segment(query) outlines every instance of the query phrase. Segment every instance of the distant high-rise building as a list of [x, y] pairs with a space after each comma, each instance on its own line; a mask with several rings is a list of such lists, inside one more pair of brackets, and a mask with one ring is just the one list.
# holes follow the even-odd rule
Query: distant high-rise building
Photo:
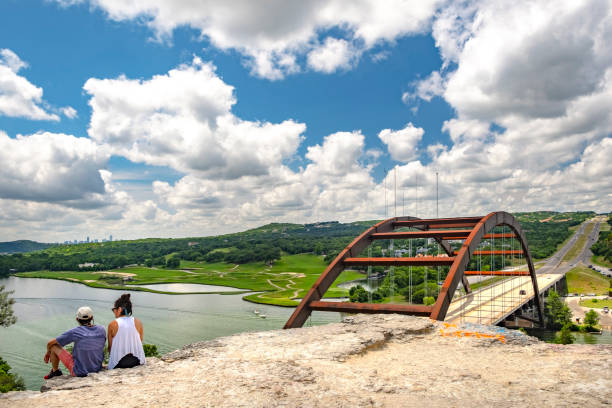
[[90, 238], [88, 235], [86, 238], [86, 242], [89, 243], [90, 242]]
[[113, 237], [111, 234], [109, 237], [109, 241], [113, 242], [111, 241], [113, 241]]

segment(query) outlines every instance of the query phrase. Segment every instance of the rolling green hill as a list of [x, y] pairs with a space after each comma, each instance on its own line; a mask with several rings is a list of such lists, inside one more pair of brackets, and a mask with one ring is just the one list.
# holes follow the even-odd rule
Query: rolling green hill
[[[342, 223], [335, 221], [305, 224], [274, 223], [237, 233], [210, 237], [198, 237], [174, 239], [155, 238], [123, 241], [50, 246], [29, 241], [32, 245], [41, 245], [48, 248], [31, 252], [0, 256], [0, 276], [13, 272], [48, 270], [53, 271], [86, 271], [105, 270], [132, 265], [177, 268], [182, 261], [213, 263], [242, 264], [261, 262], [271, 264], [285, 254], [290, 255], [308, 253], [324, 256], [327, 263], [353, 239], [376, 221], [372, 220], [348, 223]], [[540, 259], [550, 256], [562, 242], [572, 234], [572, 227], [595, 215], [589, 212], [565, 213], [545, 212], [515, 213], [524, 229], [534, 258]], [[373, 252], [380, 252], [384, 243], [379, 241], [374, 244]], [[417, 240], [416, 245], [424, 246], [427, 242]], [[24, 243], [21, 248], [27, 247]]]
[[[245, 300], [284, 306], [294, 306], [329, 263], [346, 245], [376, 221], [345, 223], [332, 221], [309, 224], [273, 223], [238, 233], [216, 236], [173, 239], [156, 238], [122, 241], [53, 246], [33, 252], [0, 256], [0, 276], [17, 272], [19, 276], [61, 279], [79, 282], [94, 287], [124, 290], [155, 290], [137, 286], [158, 283], [196, 283], [227, 286], [259, 292], [245, 296]], [[539, 212], [516, 214], [526, 234], [534, 258], [544, 258], [554, 253], [558, 245], [573, 233], [572, 227], [593, 216], [593, 213], [566, 213]], [[423, 286], [423, 292], [433, 294], [437, 288], [440, 277], [416, 268], [417, 284]], [[359, 271], [344, 271], [338, 282], [358, 279], [364, 275]], [[414, 248], [422, 247], [429, 251], [435, 251], [432, 244], [423, 239], [413, 241]], [[326, 296], [348, 296], [348, 290], [333, 286]], [[386, 243], [381, 240], [373, 243], [373, 256], [380, 256]], [[395, 284], [400, 290], [403, 277], [401, 268], [397, 268]], [[384, 275], [384, 268], [376, 266], [374, 272]], [[406, 246], [406, 242], [396, 241], [396, 249]], [[487, 268], [488, 258], [482, 261], [482, 267]]]
[[33, 241], [27, 240], [17, 240], [19, 241], [0, 242], [0, 254], [24, 253], [29, 252], [40, 250], [48, 248], [54, 244], [41, 243]]

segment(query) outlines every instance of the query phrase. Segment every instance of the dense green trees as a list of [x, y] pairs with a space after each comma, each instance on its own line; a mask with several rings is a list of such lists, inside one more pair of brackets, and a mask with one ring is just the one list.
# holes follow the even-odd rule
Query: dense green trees
[[11, 391], [20, 391], [25, 390], [24, 380], [19, 376], [15, 374], [10, 372], [12, 367], [0, 357], [0, 393], [5, 393]]
[[[603, 256], [608, 262], [612, 262], [612, 231], [600, 231], [598, 241], [593, 245], [591, 249], [594, 255]], [[607, 222], [612, 226], [612, 217]]]
[[[53, 246], [41, 251], [11, 255], [0, 255], [0, 276], [5, 276], [12, 272], [43, 270], [86, 270], [103, 270], [117, 268], [132, 264], [144, 264], [148, 266], [166, 266], [167, 255], [175, 255], [182, 260], [195, 261], [240, 263], [257, 262], [272, 262], [280, 257], [281, 253], [295, 254], [302, 253], [314, 253], [325, 256], [325, 262], [331, 262], [346, 245], [376, 221], [345, 223], [331, 222], [301, 225], [297, 224], [271, 224], [244, 232], [213, 237], [170, 239], [144, 239], [140, 240]], [[538, 259], [552, 254], [560, 243], [572, 233], [569, 229], [594, 213], [572, 213], [566, 214], [550, 213], [522, 213], [517, 215], [526, 234], [533, 255]], [[423, 239], [412, 240], [413, 255], [417, 249], [436, 251], [435, 245]], [[386, 242], [377, 241], [372, 246], [372, 256], [382, 256], [383, 252], [389, 254]], [[491, 259], [483, 257], [481, 267], [483, 271], [490, 267]], [[407, 248], [407, 242], [397, 241], [395, 248]], [[406, 287], [405, 283], [397, 282], [398, 289]], [[502, 263], [498, 256], [494, 261], [497, 266]], [[543, 216], [551, 220], [542, 223]], [[79, 266], [88, 263], [94, 266]]]
[[562, 327], [560, 331], [555, 337], [553, 341], [554, 343], [561, 344], [571, 344], [575, 341], [575, 337], [572, 335], [571, 331], [571, 327], [572, 327], [571, 323], [567, 323]]
[[435, 302], [435, 298], [430, 296], [423, 298], [423, 304], [426, 305], [433, 305]]
[[28, 252], [45, 249], [49, 247], [53, 246], [53, 244], [41, 243], [33, 241], [27, 240], [20, 240], [18, 241], [4, 242], [0, 242], [0, 253], [17, 253]]
[[597, 312], [592, 309], [585, 314], [584, 321], [584, 326], [585, 331], [594, 331], [599, 322], [599, 317], [597, 313]]
[[592, 212], [560, 213], [549, 212], [536, 212], [532, 213], [519, 213], [513, 214], [517, 217], [526, 236], [532, 257], [539, 259], [548, 257], [556, 251], [557, 246], [574, 233], [568, 228], [577, 225], [594, 216], [596, 214]]
[[546, 303], [546, 311], [547, 325], [552, 329], [558, 330], [567, 325], [572, 325], [572, 314], [569, 308], [562, 300], [556, 291], [552, 290], [549, 293]]
[[9, 295], [14, 292], [10, 291], [5, 291], [5, 286], [0, 284], [0, 326], [7, 327], [15, 323], [16, 319], [13, 312], [12, 306], [14, 303], [14, 299], [10, 298]]
[[[401, 267], [395, 268], [393, 276], [381, 267], [374, 267], [372, 273], [379, 275], [385, 275], [378, 288], [370, 293], [366, 289], [359, 285], [351, 288], [349, 291], [350, 301], [355, 302], [367, 303], [371, 294], [373, 304], [380, 302], [392, 295], [396, 295], [403, 296], [405, 300], [417, 304], [424, 304], [426, 298], [431, 298], [436, 299], [438, 295], [439, 289], [437, 270], [433, 268], [417, 267], [413, 267], [411, 273], [409, 268], [405, 267]], [[448, 271], [448, 267], [442, 267], [440, 273], [440, 279], [444, 279]], [[427, 275], [427, 282], [424, 280]]]
[[368, 291], [361, 286], [362, 285], [356, 285], [358, 286], [354, 286], [349, 289], [349, 294], [350, 300], [351, 302], [366, 303], [369, 301], [369, 296]]
[[[412, 299], [412, 303], [425, 304], [425, 299], [429, 297], [437, 298], [439, 289], [439, 286], [435, 282], [430, 281], [426, 284], [424, 283], [420, 284], [413, 288], [411, 299]], [[410, 301], [410, 293], [408, 288], [404, 288], [401, 292], [405, 298], [406, 301]]]
[[222, 261], [230, 263], [241, 264], [252, 262], [264, 262], [269, 263], [280, 258], [281, 254], [280, 248], [276, 248], [269, 244], [258, 244], [253, 246], [249, 246], [245, 248], [239, 248], [233, 249], [223, 255]]
[[[3, 393], [15, 390], [24, 390], [25, 388], [23, 380], [18, 376], [10, 372], [11, 368], [0, 356], [0, 392]], [[5, 287], [0, 285], [0, 326], [7, 327], [16, 322], [16, 318], [13, 313], [12, 305], [14, 304], [14, 300], [7, 296], [13, 292], [4, 291]]]
[[180, 258], [177, 256], [176, 255], [169, 257], [166, 261], [166, 267], [169, 268], [178, 268], [180, 265]]
[[[195, 261], [240, 263], [257, 262], [272, 262], [280, 258], [282, 252], [293, 254], [315, 252], [322, 254], [337, 253], [370, 224], [358, 223], [341, 224], [336, 222], [300, 225], [292, 224], [274, 224], [240, 233], [211, 237], [175, 239], [146, 239], [140, 240], [54, 246], [43, 251], [0, 256], [0, 276], [5, 276], [12, 272], [43, 270], [102, 270], [118, 268], [131, 264], [144, 264], [148, 266], [166, 266], [166, 257], [172, 253], [182, 260]], [[78, 266], [92, 262], [94, 266]]]

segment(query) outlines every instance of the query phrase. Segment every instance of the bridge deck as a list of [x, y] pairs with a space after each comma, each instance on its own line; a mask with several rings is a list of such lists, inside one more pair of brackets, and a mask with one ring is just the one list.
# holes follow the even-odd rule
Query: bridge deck
[[[483, 324], [497, 324], [522, 306], [534, 297], [534, 293], [530, 277], [517, 277], [508, 279], [452, 301], [444, 321], [455, 323], [464, 322]], [[537, 275], [539, 289], [541, 294], [565, 276], [562, 274], [544, 273]], [[521, 295], [522, 290], [525, 294]]]

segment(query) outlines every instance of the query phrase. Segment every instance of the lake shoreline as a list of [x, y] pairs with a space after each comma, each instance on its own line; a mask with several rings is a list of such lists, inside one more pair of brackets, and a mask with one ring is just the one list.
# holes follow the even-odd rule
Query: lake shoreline
[[[85, 285], [86, 286], [97, 289], [105, 289], [121, 291], [138, 291], [169, 295], [200, 295], [207, 294], [234, 295], [252, 293], [254, 290], [249, 290], [227, 286], [238, 290], [234, 291], [214, 291], [192, 292], [183, 292], [161, 291], [134, 285], [117, 286], [105, 285], [100, 285], [84, 281], [61, 277], [53, 277], [47, 276], [43, 277], [37, 276], [31, 276], [21, 275], [21, 273], [17, 273], [8, 275], [18, 278], [31, 279], [45, 279], [58, 280]], [[169, 280], [164, 282], [149, 283], [146, 285], [167, 284], [182, 284], [186, 282], [181, 282]], [[209, 285], [212, 286], [225, 286], [223, 285]], [[189, 283], [193, 285], [198, 283]]]
[[[241, 294], [247, 302], [285, 307], [294, 307], [298, 304], [294, 299], [305, 295], [326, 265], [321, 256], [307, 254], [285, 255], [272, 264], [258, 263], [236, 264], [181, 261], [182, 265], [176, 269], [162, 268], [152, 268], [141, 265], [132, 265], [120, 268], [101, 271], [52, 271], [46, 270], [17, 272], [12, 275], [18, 277], [54, 279], [79, 283], [89, 287], [115, 290], [125, 290], [173, 295], [180, 294], [226, 294], [227, 288], [234, 290], [232, 294]], [[328, 291], [327, 296], [346, 296], [347, 290], [335, 286], [347, 280], [359, 279], [362, 275], [355, 271], [344, 271]], [[169, 287], [154, 287], [155, 284], [209, 285], [215, 287], [203, 288], [196, 286], [186, 289], [177, 290]]]
[[[95, 323], [106, 327], [115, 318], [110, 310], [121, 293], [114, 290], [92, 287], [71, 280], [38, 278], [21, 279], [15, 276], [0, 279], [0, 285], [5, 285], [7, 291], [15, 291], [9, 296], [15, 299], [14, 310], [17, 317], [17, 323], [7, 328], [0, 328], [0, 355], [12, 367], [12, 371], [25, 378], [27, 389], [39, 389], [43, 381], [41, 377], [49, 371], [49, 366], [43, 363], [42, 358], [48, 340], [74, 327], [76, 310], [83, 305], [90, 306], [94, 310]], [[232, 296], [236, 292], [225, 292], [214, 294], [185, 294], [181, 296], [169, 296], [149, 291], [131, 291], [131, 297], [135, 315], [143, 322], [145, 343], [157, 345], [160, 354], [168, 353], [185, 345], [250, 331], [278, 330], [283, 327], [293, 310], [289, 308], [266, 304], [255, 305], [242, 299], [244, 295]], [[312, 324], [316, 325], [340, 321], [339, 313], [313, 313]], [[267, 317], [260, 317], [255, 310]]]

